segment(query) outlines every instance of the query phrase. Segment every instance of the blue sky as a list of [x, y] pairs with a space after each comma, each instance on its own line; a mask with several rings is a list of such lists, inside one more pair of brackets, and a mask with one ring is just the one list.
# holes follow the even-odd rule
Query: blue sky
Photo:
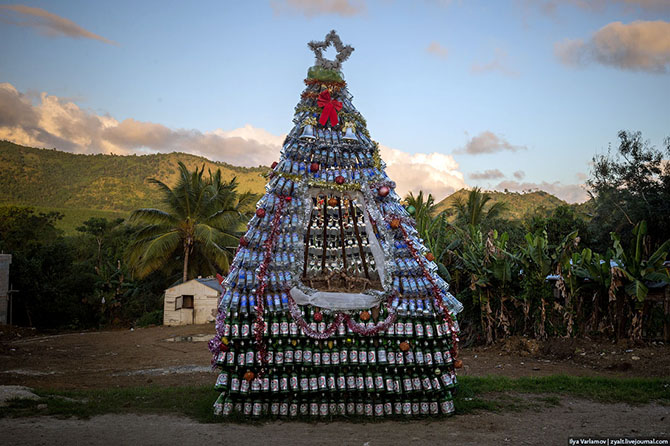
[[[670, 132], [670, 0], [569, 0], [449, 1], [261, 0], [245, 2], [149, 2], [31, 1], [19, 4], [0, 4], [0, 83], [5, 83], [5, 101], [0, 103], [0, 137], [23, 143], [35, 143], [83, 153], [114, 151], [120, 153], [179, 150], [189, 151], [234, 164], [268, 164], [277, 157], [278, 143], [291, 127], [292, 114], [313, 56], [305, 43], [322, 39], [330, 29], [336, 29], [344, 42], [356, 48], [342, 68], [357, 107], [367, 119], [371, 136], [386, 148], [390, 174], [404, 190], [428, 189], [441, 199], [450, 190], [478, 185], [488, 189], [544, 189], [572, 202], [586, 198], [580, 187], [594, 154], [616, 144], [619, 129], [638, 130], [657, 147]], [[12, 99], [39, 115], [28, 122], [19, 116]]]

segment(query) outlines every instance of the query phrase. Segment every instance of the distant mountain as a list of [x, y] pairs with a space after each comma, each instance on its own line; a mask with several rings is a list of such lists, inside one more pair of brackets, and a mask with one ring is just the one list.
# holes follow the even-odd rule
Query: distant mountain
[[[561, 205], [567, 205], [569, 204], [553, 195], [543, 191], [538, 191], [523, 193], [513, 192], [483, 191], [492, 197], [487, 207], [496, 202], [502, 202], [506, 204], [505, 210], [501, 213], [500, 217], [506, 219], [521, 219], [528, 213], [532, 213], [538, 210], [544, 209], [548, 211], [552, 210]], [[437, 205], [436, 214], [449, 209], [458, 197], [466, 203], [469, 192], [469, 189], [460, 189], [442, 200]]]
[[147, 182], [147, 178], [156, 178], [170, 185], [175, 183], [178, 173], [177, 161], [182, 161], [190, 170], [204, 165], [205, 171], [221, 169], [223, 179], [228, 180], [237, 176], [239, 191], [251, 191], [255, 193], [263, 193], [266, 181], [261, 175], [267, 168], [246, 168], [233, 166], [190, 154], [180, 153], [123, 156], [98, 154], [92, 155], [76, 154], [55, 150], [31, 148], [0, 140], [0, 187], [3, 192], [0, 196], [0, 203], [26, 204], [27, 205], [77, 209], [86, 208], [111, 211], [131, 211], [140, 207], [155, 206], [159, 201], [158, 189]]
[[[147, 182], [147, 178], [156, 178], [170, 185], [175, 183], [178, 175], [177, 162], [182, 161], [190, 170], [205, 165], [205, 171], [221, 169], [223, 179], [228, 180], [235, 176], [239, 184], [238, 190], [264, 194], [266, 181], [262, 174], [267, 171], [267, 167], [249, 168], [239, 167], [220, 162], [214, 162], [202, 157], [183, 153], [120, 156], [97, 154], [93, 155], [77, 154], [50, 149], [40, 149], [23, 146], [0, 140], [0, 204], [16, 204], [33, 206], [39, 211], [57, 210], [65, 215], [60, 227], [70, 233], [86, 219], [94, 216], [111, 218], [125, 217], [136, 208], [158, 206], [160, 198], [157, 188]], [[492, 202], [503, 201], [508, 205], [501, 217], [512, 219], [522, 218], [525, 214], [542, 208], [549, 210], [568, 203], [546, 192], [540, 191], [526, 193], [487, 191], [492, 197]], [[448, 209], [457, 196], [467, 200], [468, 189], [462, 189], [440, 201], [437, 205], [438, 212]], [[589, 202], [574, 206], [579, 212], [588, 213], [591, 207]]]

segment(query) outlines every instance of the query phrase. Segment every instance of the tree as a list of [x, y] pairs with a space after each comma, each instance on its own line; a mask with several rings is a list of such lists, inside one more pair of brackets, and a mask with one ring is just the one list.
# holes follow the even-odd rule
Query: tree
[[423, 191], [419, 191], [418, 195], [415, 197], [411, 191], [405, 199], [408, 208], [413, 207], [414, 211], [413, 216], [416, 222], [417, 226], [416, 225], [417, 231], [421, 234], [425, 234], [433, 219], [433, 215], [437, 207], [433, 196], [429, 193], [424, 201]]
[[618, 136], [621, 144], [613, 155], [610, 147], [606, 154], [594, 156], [590, 179], [586, 183], [589, 188], [589, 192], [595, 203], [595, 215], [591, 222], [592, 233], [600, 251], [606, 249], [610, 244], [609, 233], [613, 231], [630, 241], [632, 237], [631, 228], [643, 219], [648, 222], [649, 249], [657, 247], [670, 236], [670, 195], [670, 164], [664, 158], [670, 156], [670, 137], [664, 141], [664, 150], [659, 150], [642, 140], [641, 132], [619, 131]]
[[220, 169], [215, 173], [209, 172], [209, 178], [203, 178], [204, 166], [190, 173], [183, 163], [179, 161], [179, 179], [173, 189], [161, 181], [153, 178], [148, 181], [158, 186], [163, 196], [163, 203], [166, 210], [151, 208], [138, 209], [131, 214], [130, 222], [140, 225], [130, 246], [129, 261], [136, 276], [142, 278], [154, 271], [163, 268], [176, 257], [180, 257], [182, 264], [182, 278], [184, 282], [197, 271], [212, 274], [219, 270], [227, 271], [230, 253], [227, 248], [237, 245], [240, 226], [246, 218], [242, 211], [252, 203], [255, 197], [249, 192], [238, 194], [236, 177], [228, 182], [222, 181]]
[[489, 194], [481, 192], [480, 187], [475, 187], [469, 193], [466, 202], [461, 197], [457, 197], [451, 207], [456, 213], [456, 224], [478, 226], [499, 216], [502, 211], [505, 207], [504, 203], [500, 202], [496, 202], [487, 208], [487, 204], [492, 198]]

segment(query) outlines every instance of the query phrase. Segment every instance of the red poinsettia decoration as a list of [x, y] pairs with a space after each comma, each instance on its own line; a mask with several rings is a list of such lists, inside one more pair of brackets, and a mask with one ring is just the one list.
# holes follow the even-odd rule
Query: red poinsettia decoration
[[319, 96], [317, 101], [317, 105], [323, 108], [323, 110], [319, 120], [319, 124], [324, 125], [330, 120], [331, 126], [334, 126], [338, 124], [338, 117], [337, 112], [342, 109], [342, 102], [331, 99], [330, 90], [324, 90]]

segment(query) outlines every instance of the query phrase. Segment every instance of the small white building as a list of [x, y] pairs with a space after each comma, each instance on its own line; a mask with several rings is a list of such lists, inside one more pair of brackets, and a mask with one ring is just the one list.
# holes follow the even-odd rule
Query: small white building
[[164, 301], [164, 325], [177, 325], [202, 324], [214, 321], [216, 316], [218, 300], [222, 291], [222, 287], [216, 278], [199, 278], [188, 281], [165, 290]]

